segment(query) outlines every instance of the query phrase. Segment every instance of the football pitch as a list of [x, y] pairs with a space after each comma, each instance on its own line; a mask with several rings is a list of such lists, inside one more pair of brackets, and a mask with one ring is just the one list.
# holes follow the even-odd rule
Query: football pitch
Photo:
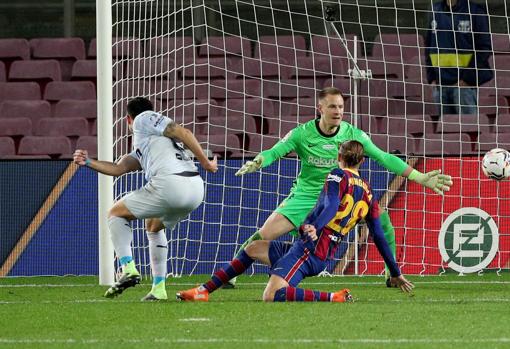
[[510, 348], [510, 273], [504, 270], [499, 277], [494, 273], [479, 275], [460, 276], [451, 274], [429, 277], [409, 276], [416, 286], [413, 296], [406, 295], [395, 289], [386, 289], [382, 277], [321, 277], [306, 279], [302, 287], [331, 291], [349, 287], [356, 301], [350, 304], [324, 303], [262, 303], [261, 298], [267, 276], [241, 277], [235, 290], [220, 290], [211, 295], [208, 303], [188, 303], [175, 301], [175, 291], [189, 288], [207, 279], [207, 275], [167, 279], [168, 302], [143, 303], [138, 300], [150, 290], [149, 281], [126, 291], [118, 298], [111, 300], [102, 297], [106, 287], [98, 286], [96, 277], [49, 277], [0, 279], [0, 348], [294, 348]]

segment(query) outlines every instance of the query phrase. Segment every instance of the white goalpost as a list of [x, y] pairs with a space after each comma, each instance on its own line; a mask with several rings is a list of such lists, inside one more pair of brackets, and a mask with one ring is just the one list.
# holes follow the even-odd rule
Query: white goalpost
[[[506, 64], [510, 57], [508, 10], [504, 1], [474, 1], [487, 7], [492, 47], [489, 60], [495, 78], [476, 89], [478, 105], [476, 114], [439, 115], [432, 85], [427, 78], [426, 37], [431, 34], [432, 1], [375, 1], [248, 0], [226, 1], [111, 0], [98, 1], [98, 68], [98, 97], [102, 122], [99, 127], [99, 158], [116, 160], [131, 150], [131, 141], [124, 118], [126, 105], [130, 98], [142, 95], [151, 99], [156, 109], [191, 130], [209, 152], [220, 156], [220, 170], [215, 174], [201, 173], [207, 185], [204, 203], [167, 235], [169, 242], [169, 271], [172, 275], [207, 274], [231, 259], [238, 247], [261, 226], [267, 217], [287, 195], [299, 171], [299, 161], [293, 153], [258, 172], [240, 177], [233, 176], [243, 162], [273, 145], [295, 126], [317, 117], [317, 91], [329, 85], [343, 90], [346, 102], [344, 119], [367, 132], [374, 143], [385, 151], [394, 153], [422, 172], [438, 169], [453, 176], [455, 185], [444, 198], [390, 173], [375, 161], [366, 161], [361, 175], [369, 180], [380, 203], [389, 213], [395, 228], [397, 259], [405, 274], [436, 274], [451, 270], [460, 273], [475, 270], [500, 270], [510, 268], [510, 212], [508, 183], [488, 180], [480, 170], [480, 156], [493, 147], [510, 148], [510, 65]], [[332, 261], [328, 271], [332, 274], [381, 274], [384, 266], [366, 232], [363, 228], [357, 233], [351, 233], [341, 248], [346, 257]], [[129, 174], [110, 183], [100, 180], [100, 217], [107, 211], [112, 187], [115, 200], [144, 184], [142, 174]], [[134, 222], [134, 258], [143, 273], [150, 274], [143, 222]], [[99, 18], [112, 13], [111, 30], [99, 29]], [[103, 35], [112, 37], [110, 58], [105, 47], [107, 40], [99, 41]], [[103, 259], [113, 263], [111, 248], [106, 248]], [[262, 273], [266, 268], [256, 264], [250, 272]], [[104, 116], [107, 108], [114, 113], [111, 121]], [[110, 83], [111, 96], [103, 89]], [[111, 63], [111, 76], [104, 72]], [[112, 270], [112, 264], [103, 264], [106, 270]]]

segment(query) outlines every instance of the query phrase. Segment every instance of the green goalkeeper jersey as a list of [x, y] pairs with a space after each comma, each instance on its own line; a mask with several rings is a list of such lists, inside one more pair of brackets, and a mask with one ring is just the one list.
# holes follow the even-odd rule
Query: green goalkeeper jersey
[[301, 170], [292, 188], [291, 193], [309, 196], [318, 196], [324, 184], [327, 174], [334, 168], [338, 166], [338, 157], [339, 147], [344, 141], [355, 140], [363, 144], [365, 155], [376, 161], [390, 171], [398, 175], [402, 174], [408, 166], [404, 161], [397, 157], [381, 150], [373, 143], [365, 132], [343, 121], [335, 134], [329, 135], [324, 134], [319, 127], [319, 119], [315, 119], [295, 128], [270, 149], [262, 152], [263, 160], [262, 167], [266, 167], [276, 160], [293, 151], [297, 154], [301, 162]]

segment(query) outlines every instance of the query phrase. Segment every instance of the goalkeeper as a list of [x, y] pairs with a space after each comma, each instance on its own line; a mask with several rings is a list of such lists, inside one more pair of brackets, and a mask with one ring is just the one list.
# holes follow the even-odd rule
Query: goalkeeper
[[[289, 195], [267, 219], [261, 228], [252, 235], [240, 248], [236, 255], [237, 257], [250, 242], [258, 240], [274, 240], [286, 233], [291, 232], [301, 225], [315, 204], [328, 173], [337, 166], [337, 157], [339, 148], [342, 143], [349, 140], [356, 140], [362, 143], [366, 155], [380, 164], [393, 173], [406, 177], [442, 195], [444, 191], [449, 191], [452, 184], [451, 176], [442, 174], [439, 169], [424, 174], [414, 169], [399, 158], [383, 151], [373, 144], [368, 135], [363, 131], [342, 120], [344, 109], [344, 99], [341, 91], [333, 87], [328, 87], [320, 91], [318, 109], [320, 113], [320, 118], [308, 122], [293, 129], [273, 147], [258, 154], [253, 161], [248, 161], [237, 171], [236, 175], [242, 175], [256, 171], [261, 168], [268, 166], [276, 160], [293, 151], [296, 152], [301, 162], [301, 169]], [[396, 251], [394, 230], [388, 214], [385, 210], [380, 217], [384, 235], [394, 256]], [[390, 287], [388, 269], [386, 267], [386, 285]], [[234, 285], [235, 279], [229, 284]]]

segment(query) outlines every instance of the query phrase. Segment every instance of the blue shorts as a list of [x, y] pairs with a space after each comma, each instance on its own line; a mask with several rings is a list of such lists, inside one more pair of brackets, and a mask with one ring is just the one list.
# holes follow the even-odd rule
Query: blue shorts
[[320, 259], [312, 253], [303, 240], [296, 240], [293, 244], [277, 241], [271, 241], [269, 249], [269, 257], [271, 265], [269, 275], [278, 275], [288, 282], [290, 286], [296, 287], [301, 281], [305, 277], [317, 275], [324, 270], [327, 262]]

